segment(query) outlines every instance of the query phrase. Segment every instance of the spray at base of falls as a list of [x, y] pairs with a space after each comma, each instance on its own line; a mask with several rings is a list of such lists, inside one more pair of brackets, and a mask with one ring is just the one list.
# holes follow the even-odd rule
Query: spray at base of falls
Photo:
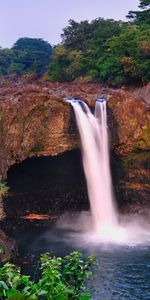
[[[112, 184], [109, 160], [109, 151], [107, 125], [107, 115], [106, 100], [102, 99], [98, 99], [95, 103], [95, 111], [93, 115], [86, 103], [80, 100], [76, 100], [72, 98], [65, 98], [73, 107], [75, 114], [81, 141], [83, 165], [87, 184], [88, 194], [90, 202], [91, 214], [82, 213], [73, 221], [68, 218], [68, 225], [67, 222], [67, 218], [65, 215], [65, 220], [60, 221], [61, 227], [67, 227], [74, 230], [74, 223], [78, 233], [73, 236], [81, 241], [87, 241], [91, 243], [107, 242], [123, 244], [137, 244], [140, 242], [150, 242], [150, 236], [147, 224], [143, 223], [143, 220], [138, 220], [126, 218], [121, 218], [117, 210], [112, 190]], [[82, 231], [79, 237], [79, 231]]]

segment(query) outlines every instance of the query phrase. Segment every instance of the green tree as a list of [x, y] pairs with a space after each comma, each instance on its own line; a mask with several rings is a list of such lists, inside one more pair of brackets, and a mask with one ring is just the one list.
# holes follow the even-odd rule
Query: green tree
[[139, 9], [140, 7], [141, 11], [129, 11], [128, 15], [127, 16], [129, 19], [133, 21], [137, 24], [149, 24], [150, 26], [150, 0], [140, 0]]
[[57, 46], [54, 50], [48, 74], [50, 80], [59, 80], [57, 81], [73, 80], [78, 77], [90, 76], [93, 79], [97, 79], [98, 77], [97, 61], [104, 51], [106, 47], [105, 45], [107, 40], [113, 36], [120, 35], [121, 29], [127, 25], [120, 21], [109, 20], [105, 20], [101, 18], [96, 19], [91, 22], [83, 21], [78, 23], [73, 20], [69, 20], [69, 25], [63, 30], [62, 39], [62, 45]]
[[68, 51], [65, 46], [61, 45], [59, 45], [54, 48], [53, 53], [52, 59], [49, 68], [48, 75], [50, 80], [53, 81], [63, 81], [68, 80], [68, 78], [66, 72], [66, 68], [67, 68], [69, 64]]
[[8, 48], [4, 49], [0, 48], [0, 75], [8, 75], [10, 72], [10, 67], [13, 62], [15, 59], [15, 54], [13, 50], [11, 49], [6, 49]]
[[13, 74], [22, 75], [26, 73], [30, 73], [43, 74], [48, 68], [51, 59], [52, 49], [51, 45], [47, 42], [40, 39], [24, 38], [20, 38], [14, 45], [11, 49], [4, 49], [0, 48], [0, 75], [8, 75]]
[[120, 21], [115, 21], [111, 19], [105, 20], [101, 18], [97, 18], [99, 19], [96, 19], [91, 22], [86, 21], [76, 22], [73, 20], [69, 20], [69, 25], [65, 28], [63, 30], [63, 34], [61, 35], [63, 44], [69, 49], [74, 50], [78, 50], [85, 51], [90, 48], [101, 47], [102, 44], [109, 38], [115, 35], [118, 35], [121, 31], [122, 26], [124, 26], [124, 23]]
[[130, 84], [136, 84], [138, 83], [143, 84], [149, 81], [150, 77], [150, 34], [149, 27], [145, 28], [141, 28], [138, 26], [130, 26], [117, 37], [114, 37], [107, 42], [107, 51], [101, 57], [98, 61], [99, 76], [101, 80], [113, 85]]
[[69, 19], [69, 26], [63, 29], [63, 34], [61, 34], [63, 44], [67, 47], [73, 50], [85, 50], [87, 43], [91, 40], [92, 36], [91, 26], [90, 25], [88, 21], [82, 21], [79, 23], [71, 19], [70, 21]]
[[22, 71], [25, 72], [37, 72], [35, 73], [41, 74], [45, 72], [50, 61], [52, 52], [52, 48], [50, 44], [47, 42], [41, 39], [29, 38], [20, 38], [14, 45], [12, 48], [15, 52], [16, 56], [15, 64], [19, 64], [23, 66], [24, 66]]

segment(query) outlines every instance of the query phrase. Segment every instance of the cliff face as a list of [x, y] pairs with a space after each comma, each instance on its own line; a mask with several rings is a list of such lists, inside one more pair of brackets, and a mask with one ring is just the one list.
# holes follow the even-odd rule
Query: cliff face
[[140, 99], [134, 97], [123, 91], [119, 91], [110, 96], [110, 100], [108, 104], [109, 112], [109, 126], [111, 133], [111, 145], [112, 149], [114, 149], [117, 154], [126, 154], [130, 152], [142, 151], [146, 151], [150, 150], [150, 106], [145, 102]]
[[0, 254], [0, 264], [6, 262], [6, 261], [10, 261], [11, 259], [15, 259], [17, 255], [17, 249], [15, 241], [11, 239], [0, 229], [0, 251], [1, 249]]
[[123, 156], [117, 156], [113, 157], [112, 177], [113, 179], [116, 198], [118, 200], [118, 204], [120, 209], [123, 213], [137, 213], [149, 218], [150, 216], [150, 197], [149, 199], [150, 191], [150, 152], [146, 151], [147, 152], [141, 151], [143, 152], [129, 153]]
[[103, 87], [97, 84], [75, 84], [41, 83], [5, 82], [1, 84], [0, 99], [0, 177], [6, 179], [8, 167], [29, 157], [38, 156], [45, 156], [56, 155], [65, 151], [77, 148], [80, 144], [73, 111], [69, 104], [62, 99], [65, 97], [75, 97], [84, 99], [92, 106], [94, 103], [94, 98], [101, 97], [106, 97], [110, 100], [108, 104], [110, 137], [112, 150], [118, 154], [124, 155], [137, 150], [150, 150], [150, 107], [143, 101], [132, 96], [128, 92], [121, 90], [114, 90]]
[[1, 139], [0, 144], [0, 161], [1, 177], [5, 178], [9, 167], [10, 166], [15, 163], [23, 160], [28, 157], [43, 155], [45, 156], [52, 155], [56, 155], [59, 153], [78, 147], [79, 143], [76, 132], [73, 128], [72, 123], [73, 114], [70, 107], [59, 98], [49, 95], [50, 93], [41, 91], [40, 88], [35, 89], [31, 88], [27, 89], [25, 88], [18, 92], [14, 90], [0, 101], [0, 135]]

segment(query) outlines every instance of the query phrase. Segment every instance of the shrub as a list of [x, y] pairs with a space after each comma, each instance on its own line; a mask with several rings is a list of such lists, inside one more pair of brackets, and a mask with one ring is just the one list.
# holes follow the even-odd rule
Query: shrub
[[76, 251], [63, 258], [57, 257], [50, 257], [49, 253], [41, 255], [40, 262], [38, 269], [38, 278], [32, 281], [29, 276], [21, 274], [20, 268], [11, 263], [7, 263], [3, 265], [0, 269], [0, 299], [17, 300], [34, 300], [38, 299], [47, 300], [86, 300], [91, 299], [91, 295], [85, 286], [85, 279], [87, 279], [91, 273], [89, 269], [93, 261], [93, 257], [91, 256], [83, 260], [83, 255]]

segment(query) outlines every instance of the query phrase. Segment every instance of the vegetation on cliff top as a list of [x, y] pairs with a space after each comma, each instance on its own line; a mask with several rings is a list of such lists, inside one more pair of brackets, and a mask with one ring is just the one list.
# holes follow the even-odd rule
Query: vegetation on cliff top
[[129, 12], [128, 18], [133, 21], [126, 22], [110, 20], [105, 20], [100, 18], [91, 22], [85, 21], [78, 23], [72, 20], [69, 21], [69, 25], [63, 30], [62, 39], [62, 44], [54, 48], [52, 59], [49, 70], [49, 76], [50, 80], [56, 80], [61, 81], [68, 80], [70, 81], [78, 77], [88, 77], [111, 85], [118, 86], [124, 84], [146, 84], [150, 79], [150, 15], [150, 0], [146, 1], [140, 1], [140, 7], [143, 11]]
[[39, 75], [43, 74], [47, 69], [48, 64], [49, 65], [51, 57], [52, 49], [51, 45], [47, 42], [41, 39], [27, 38], [20, 38], [14, 45], [11, 49], [0, 49], [0, 75], [12, 75], [10, 74], [22, 75], [28, 73], [35, 73]]
[[125, 84], [146, 84], [150, 79], [150, 0], [139, 0], [139, 11], [130, 11], [128, 15], [128, 22], [116, 21], [111, 19], [105, 20], [101, 18], [96, 19], [91, 22], [87, 21], [77, 22], [73, 20], [69, 20], [69, 25], [63, 29], [62, 39], [62, 43], [54, 47], [52, 52], [52, 47], [46, 42], [40, 39], [23, 38], [18, 40], [11, 49], [0, 49], [0, 75], [35, 73], [40, 75], [46, 73], [46, 78], [51, 81], [71, 81], [77, 78], [81, 78], [86, 77], [92, 80], [96, 80], [115, 86], [119, 86]]

